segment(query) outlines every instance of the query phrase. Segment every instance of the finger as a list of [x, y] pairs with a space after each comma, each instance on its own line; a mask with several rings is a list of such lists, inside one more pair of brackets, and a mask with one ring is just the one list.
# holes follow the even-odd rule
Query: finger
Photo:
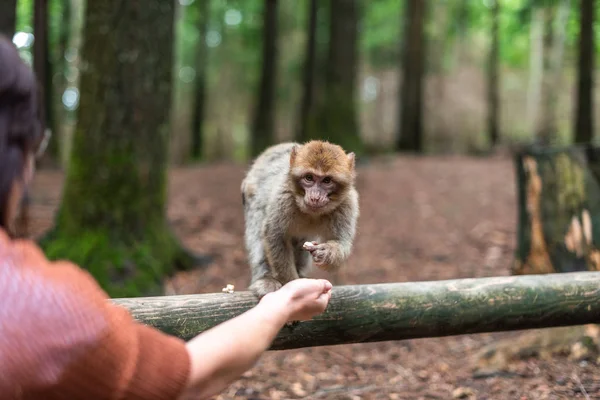
[[323, 283], [324, 287], [324, 291], [327, 292], [331, 290], [333, 285], [332, 284], [331, 282], [325, 279], [321, 279], [321, 280]]

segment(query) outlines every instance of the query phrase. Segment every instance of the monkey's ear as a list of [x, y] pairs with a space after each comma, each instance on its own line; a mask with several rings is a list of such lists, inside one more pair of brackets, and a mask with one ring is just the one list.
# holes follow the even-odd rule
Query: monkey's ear
[[290, 166], [293, 166], [295, 163], [296, 158], [297, 154], [297, 146], [293, 146], [291, 150], [290, 157]]
[[351, 152], [347, 154], [349, 162], [349, 167], [350, 169], [354, 169], [355, 165], [355, 153], [353, 152]]

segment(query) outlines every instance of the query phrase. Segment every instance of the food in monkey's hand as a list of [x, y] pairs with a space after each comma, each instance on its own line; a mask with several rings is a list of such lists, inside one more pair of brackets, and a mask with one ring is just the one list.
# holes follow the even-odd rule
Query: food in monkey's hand
[[305, 242], [303, 245], [303, 249], [308, 250], [309, 250], [315, 247], [316, 245], [312, 242]]

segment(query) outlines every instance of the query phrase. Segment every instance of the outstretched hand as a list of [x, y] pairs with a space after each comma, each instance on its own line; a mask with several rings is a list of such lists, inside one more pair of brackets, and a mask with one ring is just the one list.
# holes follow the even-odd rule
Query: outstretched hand
[[288, 313], [288, 321], [301, 321], [310, 320], [312, 317], [325, 311], [330, 300], [332, 285], [329, 281], [322, 279], [312, 279], [303, 278], [290, 281], [280, 289], [263, 297], [262, 301], [271, 302], [269, 301], [283, 302]]

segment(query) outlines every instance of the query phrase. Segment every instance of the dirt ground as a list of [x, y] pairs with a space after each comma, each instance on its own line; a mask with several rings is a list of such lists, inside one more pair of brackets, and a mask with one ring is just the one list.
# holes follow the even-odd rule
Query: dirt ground
[[[514, 174], [510, 159], [501, 157], [487, 159], [456, 157], [415, 158], [405, 156], [378, 160], [359, 167], [358, 186], [362, 208], [355, 250], [336, 284], [357, 284], [430, 280], [507, 275], [513, 258], [516, 235], [516, 212]], [[519, 338], [522, 333], [512, 332], [365, 344], [322, 347], [267, 353], [256, 366], [216, 399], [441, 399], [463, 398], [480, 399], [551, 399], [600, 398], [600, 376], [596, 361], [572, 361], [562, 356], [544, 360], [533, 357], [512, 361], [507, 372], [485, 376], [474, 374], [474, 354], [486, 345], [504, 338]], [[179, 275], [168, 284], [168, 293], [196, 293], [217, 292], [228, 283], [233, 283], [238, 291], [246, 288], [249, 274], [242, 245], [243, 225], [239, 187], [245, 167], [232, 165], [213, 165], [171, 171], [168, 217], [174, 229], [186, 245], [196, 251], [210, 253], [216, 259], [208, 269]], [[42, 170], [34, 183], [32, 211], [34, 234], [39, 234], [50, 226], [60, 195], [63, 174]]]

